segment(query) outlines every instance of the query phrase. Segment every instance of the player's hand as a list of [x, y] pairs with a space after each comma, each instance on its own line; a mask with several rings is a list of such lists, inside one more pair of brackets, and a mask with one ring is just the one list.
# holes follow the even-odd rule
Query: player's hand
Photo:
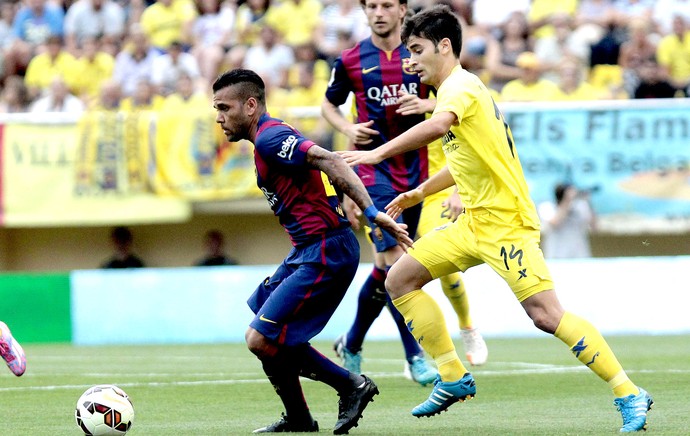
[[383, 160], [379, 158], [376, 153], [376, 149], [372, 150], [366, 151], [351, 150], [345, 151], [336, 151], [345, 161], [350, 167], [364, 164], [368, 164], [372, 165], [377, 164]]
[[423, 100], [419, 98], [416, 94], [402, 93], [398, 96], [398, 100], [399, 107], [395, 112], [404, 116], [406, 115], [423, 114], [427, 112], [427, 108], [426, 107]]
[[401, 194], [400, 194], [385, 207], [388, 215], [395, 219], [401, 215], [404, 210], [417, 204], [421, 203], [424, 199], [424, 193], [419, 189], [414, 189]]
[[409, 236], [407, 230], [407, 225], [403, 223], [398, 223], [386, 213], [379, 211], [375, 218], [374, 223], [387, 232], [396, 238], [399, 246], [405, 251], [413, 245], [413, 241]]
[[464, 206], [456, 190], [452, 193], [448, 197], [442, 204], [444, 208], [444, 217], [448, 218], [450, 221], [455, 222], [460, 215], [464, 210]]
[[369, 145], [372, 141], [371, 136], [377, 135], [375, 136], [381, 135], [378, 131], [371, 128], [375, 121], [371, 120], [364, 123], [359, 123], [350, 125], [344, 132], [347, 137], [355, 144], [360, 145]]
[[354, 201], [347, 196], [344, 196], [342, 206], [346, 217], [354, 230], [358, 230], [361, 228], [360, 223], [360, 219], [362, 215], [362, 211], [361, 210]]

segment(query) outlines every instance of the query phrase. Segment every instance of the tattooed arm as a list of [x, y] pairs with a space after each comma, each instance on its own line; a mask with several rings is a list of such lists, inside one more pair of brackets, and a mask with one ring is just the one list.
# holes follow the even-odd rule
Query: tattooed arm
[[377, 210], [364, 185], [356, 174], [337, 153], [331, 152], [315, 144], [307, 151], [307, 163], [326, 174], [334, 185], [355, 202], [369, 220], [394, 236], [403, 250], [411, 246], [413, 242], [408, 235], [405, 224], [399, 224], [383, 212]]

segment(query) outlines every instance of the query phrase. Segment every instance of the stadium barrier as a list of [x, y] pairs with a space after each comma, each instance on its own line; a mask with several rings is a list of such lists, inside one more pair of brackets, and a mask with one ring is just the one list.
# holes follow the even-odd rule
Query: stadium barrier
[[[253, 316], [245, 302], [258, 284], [275, 270], [275, 265], [202, 268], [154, 268], [123, 270], [78, 270], [70, 274], [18, 275], [0, 275], [0, 301], [4, 301], [0, 319], [11, 325], [14, 333], [24, 342], [70, 342], [81, 345], [186, 343], [234, 343], [243, 341], [246, 328]], [[684, 311], [690, 301], [684, 273], [690, 269], [690, 256], [664, 257], [612, 258], [549, 261], [560, 299], [567, 309], [588, 319], [605, 334], [675, 334], [690, 333], [690, 319]], [[545, 335], [534, 327], [503, 281], [484, 264], [464, 273], [475, 324], [488, 337], [534, 336]], [[362, 264], [346, 297], [327, 326], [315, 339], [332, 340], [350, 327], [356, 308], [358, 291], [371, 269], [371, 264]], [[395, 339], [398, 335], [390, 314], [381, 314], [367, 336], [369, 340]], [[436, 281], [429, 284], [426, 289], [440, 304], [451, 332], [458, 338], [457, 319]]]
[[[255, 187], [252, 146], [245, 141], [231, 144], [224, 141], [210, 111], [199, 110], [192, 113], [164, 112], [158, 114], [94, 112], [80, 118], [58, 114], [37, 118], [30, 114], [0, 114], [0, 226], [13, 227], [123, 224], [181, 222], [190, 219], [190, 204], [262, 197], [261, 192]], [[526, 103], [499, 103], [516, 145], [510, 150], [519, 154], [532, 197], [536, 203], [553, 199], [553, 186], [566, 181], [592, 192], [592, 203], [598, 215], [598, 231], [615, 234], [682, 233], [690, 230], [690, 99]], [[286, 121], [321, 116], [318, 106], [284, 110]]]

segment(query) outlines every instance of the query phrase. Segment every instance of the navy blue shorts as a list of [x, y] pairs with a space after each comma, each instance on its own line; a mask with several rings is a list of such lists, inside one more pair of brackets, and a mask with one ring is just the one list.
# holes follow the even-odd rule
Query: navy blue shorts
[[272, 276], [265, 279], [248, 300], [248, 305], [256, 315], [249, 325], [264, 336], [280, 344], [294, 346], [306, 343], [323, 330], [343, 298], [356, 273], [360, 257], [360, 249], [358, 241], [351, 229], [347, 228], [328, 234], [321, 240], [305, 246], [293, 248], [287, 257]]
[[[368, 192], [378, 210], [385, 212], [385, 207], [400, 194], [390, 187], [379, 185], [367, 187]], [[382, 230], [374, 224], [370, 222], [371, 229], [369, 236], [375, 247], [377, 252], [382, 253], [399, 244], [397, 240], [390, 234]], [[397, 222], [407, 224], [407, 232], [413, 239], [416, 234], [421, 214], [422, 203], [404, 210], [402, 214], [397, 218]]]

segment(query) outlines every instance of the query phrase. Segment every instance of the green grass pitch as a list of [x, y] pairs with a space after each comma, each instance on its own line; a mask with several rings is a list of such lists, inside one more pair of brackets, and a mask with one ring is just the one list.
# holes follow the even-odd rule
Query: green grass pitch
[[[25, 344], [28, 360], [27, 373], [19, 379], [6, 370], [0, 372], [0, 435], [34, 436], [45, 435], [80, 435], [73, 416], [76, 400], [85, 389], [94, 384], [112, 383], [122, 387], [133, 400], [136, 416], [130, 435], [244, 435], [279, 418], [282, 406], [264, 376], [258, 361], [240, 344], [85, 347]], [[419, 386], [402, 377], [402, 346], [395, 341], [365, 342], [363, 371], [375, 380], [381, 392], [369, 406], [358, 426], [349, 432], [353, 435], [593, 435], [617, 434], [621, 423], [620, 415], [612, 405], [612, 395], [607, 386], [572, 357], [559, 340], [545, 336], [534, 338], [488, 338], [489, 364], [472, 369], [479, 390], [473, 401], [454, 405], [446, 412], [432, 418], [416, 419], [409, 411], [428, 396], [431, 388]], [[647, 389], [656, 403], [649, 416], [649, 435], [690, 435], [690, 335], [670, 336], [611, 336], [607, 339], [632, 380]], [[303, 384], [306, 397], [323, 433], [331, 434], [337, 413], [337, 395], [329, 387], [306, 380]], [[316, 342], [316, 348], [333, 358], [330, 343]]]

